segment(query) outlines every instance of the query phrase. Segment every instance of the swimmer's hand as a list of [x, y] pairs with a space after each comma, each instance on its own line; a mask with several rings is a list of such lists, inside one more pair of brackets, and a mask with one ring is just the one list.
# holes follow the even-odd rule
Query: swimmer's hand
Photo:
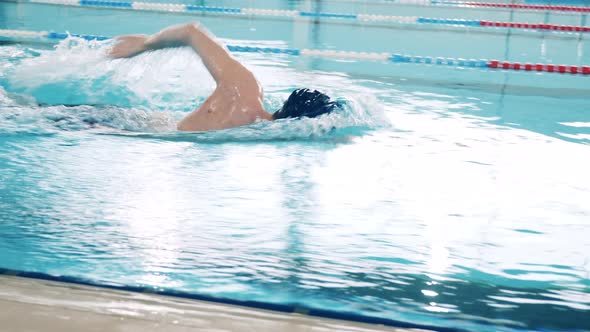
[[125, 58], [132, 57], [143, 52], [147, 49], [146, 42], [149, 36], [141, 35], [129, 35], [125, 36], [121, 36], [116, 38], [116, 43], [109, 52], [108, 55], [113, 58]]

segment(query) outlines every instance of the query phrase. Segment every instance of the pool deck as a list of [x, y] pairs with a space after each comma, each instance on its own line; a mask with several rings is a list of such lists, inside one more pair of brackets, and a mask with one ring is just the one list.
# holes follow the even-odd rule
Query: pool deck
[[249, 331], [263, 332], [268, 331], [293, 331], [304, 332], [345, 331], [364, 332], [387, 331], [425, 331], [392, 328], [388, 327], [312, 317], [298, 314], [287, 314], [241, 307], [148, 294], [112, 290], [50, 281], [8, 276], [0, 276], [0, 320], [3, 330], [14, 332], [31, 332], [108, 331], [112, 332], [159, 331], [175, 332], [180, 331], [208, 331], [215, 332], [230, 331], [234, 332]]

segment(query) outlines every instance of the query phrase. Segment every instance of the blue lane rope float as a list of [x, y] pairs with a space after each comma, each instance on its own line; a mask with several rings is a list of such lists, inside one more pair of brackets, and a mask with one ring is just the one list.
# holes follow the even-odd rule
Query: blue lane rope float
[[67, 34], [67, 33], [48, 32], [45, 36], [41, 36], [49, 39], [58, 40], [63, 40], [68, 38], [69, 37], [76, 37], [81, 38], [87, 40], [96, 40], [101, 41], [111, 39], [111, 37], [92, 35]]
[[189, 11], [203, 12], [224, 13], [240, 13], [242, 9], [236, 8], [214, 7], [200, 6], [190, 5], [186, 5], [186, 10]]
[[132, 8], [132, 3], [130, 2], [118, 1], [105, 1], [85, 0], [80, 0], [79, 3], [82, 6], [106, 6], [120, 8]]
[[[470, 59], [441, 57], [419, 56], [397, 54], [342, 51], [328, 50], [276, 48], [268, 47], [258, 47], [234, 45], [226, 45], [227, 49], [232, 52], [259, 53], [282, 54], [297, 56], [307, 56], [325, 58], [380, 61], [403, 64], [407, 63], [439, 66], [502, 70], [534, 72], [543, 72], [567, 74], [582, 75], [586, 76], [590, 75], [590, 66], [581, 66], [515, 62], [481, 59]], [[63, 40], [69, 37], [75, 37], [87, 40], [96, 40], [101, 41], [111, 39], [112, 37], [94, 35], [72, 34], [42, 31], [0, 30], [0, 37], [11, 38]]]
[[[402, 24], [422, 24], [490, 28], [509, 28], [533, 30], [544, 30], [566, 32], [590, 32], [590, 27], [580, 26], [568, 26], [564, 25], [509, 22], [499, 22], [480, 20], [474, 20], [404, 16], [361, 14], [331, 13], [289, 10], [247, 8], [237, 8], [202, 6], [167, 3], [155, 3], [120, 1], [86, 0], [29, 0], [29, 2], [56, 5], [90, 7], [144, 11], [199, 13], [204, 14], [209, 13], [218, 14], [258, 16], [322, 18], [377, 22], [386, 22]], [[476, 4], [483, 4], [490, 7], [494, 4], [475, 2], [463, 2], [472, 6]], [[590, 7], [575, 7], [579, 8], [587, 8], [590, 13]], [[508, 5], [500, 3], [497, 5]]]
[[232, 52], [241, 52], [258, 53], [262, 53], [285, 54], [294, 55], [296, 56], [300, 55], [300, 51], [295, 49], [270, 48], [254, 47], [247, 46], [227, 45], [227, 49]]
[[333, 18], [354, 19], [358, 19], [358, 15], [352, 14], [346, 14], [330, 13], [312, 12], [300, 11], [298, 16], [309, 17], [318, 17]]

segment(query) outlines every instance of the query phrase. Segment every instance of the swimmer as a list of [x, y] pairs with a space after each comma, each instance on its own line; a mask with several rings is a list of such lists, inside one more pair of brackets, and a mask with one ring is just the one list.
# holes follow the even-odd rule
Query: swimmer
[[117, 37], [115, 43], [108, 55], [113, 58], [125, 58], [132, 57], [146, 51], [156, 50], [169, 47], [189, 46], [200, 56], [204, 64], [216, 82], [216, 87], [214, 91], [201, 106], [189, 114], [176, 125], [179, 131], [205, 131], [216, 130], [248, 125], [260, 120], [266, 120], [270, 121], [287, 118], [316, 117], [333, 111], [339, 104], [323, 93], [314, 90], [300, 89], [293, 91], [280, 109], [272, 114], [265, 110], [263, 104], [263, 89], [253, 73], [231, 56], [227, 49], [218, 42], [213, 35], [197, 22], [169, 27], [151, 36], [143, 35], [129, 35]]

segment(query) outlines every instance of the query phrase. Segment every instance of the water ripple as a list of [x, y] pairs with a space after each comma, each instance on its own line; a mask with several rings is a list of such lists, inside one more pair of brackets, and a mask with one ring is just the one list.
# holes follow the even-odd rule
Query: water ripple
[[[589, 176], [590, 152], [582, 139], [565, 139], [557, 132], [586, 133], [587, 101], [506, 95], [500, 110], [495, 95], [474, 92], [402, 86], [352, 77], [345, 74], [294, 70], [287, 58], [265, 58], [254, 54], [244, 58], [267, 86], [266, 107], [276, 109], [296, 83], [312, 84], [350, 102], [346, 111], [319, 119], [266, 123], [210, 133], [175, 133], [174, 123], [207, 96], [211, 86], [202, 66], [187, 67], [195, 58], [184, 50], [169, 50], [163, 58], [149, 53], [133, 60], [107, 61], [100, 55], [107, 45], [68, 39], [53, 52], [16, 46], [0, 47], [0, 63], [8, 69], [0, 74], [0, 239], [0, 267], [79, 277], [114, 285], [138, 285], [239, 299], [288, 304], [476, 330], [587, 330], [589, 308]], [[567, 105], [573, 112], [557, 112], [556, 104]], [[64, 106], [70, 102], [86, 104], [81, 106]]]

